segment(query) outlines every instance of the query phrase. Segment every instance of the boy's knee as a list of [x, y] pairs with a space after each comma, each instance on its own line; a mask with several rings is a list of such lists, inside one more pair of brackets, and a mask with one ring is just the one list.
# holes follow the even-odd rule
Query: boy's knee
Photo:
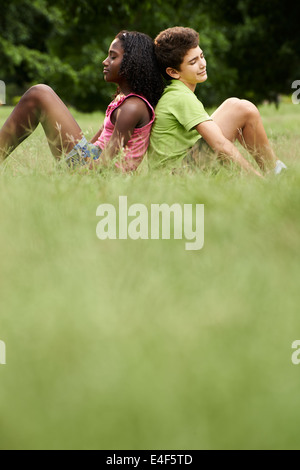
[[259, 112], [256, 106], [251, 102], [247, 100], [240, 100], [240, 105], [244, 116], [248, 119], [252, 118], [256, 118], [259, 116]]
[[252, 118], [256, 118], [259, 116], [259, 112], [256, 106], [251, 102], [247, 100], [236, 98], [229, 98], [226, 102], [227, 104], [235, 114], [235, 115], [239, 115], [242, 118], [248, 120]]
[[239, 98], [233, 97], [228, 99], [224, 102], [228, 104], [226, 105], [233, 106], [239, 106], [241, 101]]

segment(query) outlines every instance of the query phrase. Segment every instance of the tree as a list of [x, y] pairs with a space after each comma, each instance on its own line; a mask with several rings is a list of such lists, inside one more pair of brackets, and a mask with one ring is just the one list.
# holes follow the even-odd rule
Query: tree
[[139, 2], [135, 0], [109, 0], [105, 2], [97, 0], [76, 0], [69, 2], [62, 0], [11, 0], [2, 7], [0, 19], [0, 79], [6, 82], [9, 95], [21, 94], [32, 84], [43, 82], [53, 87], [65, 102], [86, 112], [106, 107], [114, 89], [105, 83], [102, 77], [102, 62], [106, 56], [110, 42], [121, 29], [142, 31], [154, 37], [165, 28], [177, 25], [189, 26], [199, 31], [201, 44], [208, 61], [209, 81], [197, 89], [205, 106], [216, 106], [230, 96], [248, 98], [257, 103], [264, 99], [275, 99], [279, 93], [290, 93], [292, 82], [300, 77], [300, 37], [297, 22], [300, 11], [299, 3], [289, 9], [286, 3], [276, 0], [213, 0], [163, 0]]
[[78, 84], [77, 75], [70, 65], [62, 61], [58, 55], [52, 53], [49, 49], [49, 44], [62, 25], [60, 12], [52, 8], [48, 9], [47, 1], [36, 1], [24, 0], [20, 1], [12, 0], [2, 10], [0, 20], [0, 77], [7, 83], [7, 90], [23, 93], [30, 84], [40, 82], [50, 83], [57, 88], [63, 87], [66, 82], [72, 85]]
[[205, 9], [210, 12], [211, 20], [220, 25], [231, 46], [224, 58], [224, 67], [234, 66], [238, 73], [238, 78], [233, 89], [228, 90], [233, 94], [252, 99], [258, 103], [265, 99], [276, 101], [278, 94], [290, 94], [293, 81], [300, 77], [300, 41], [299, 26], [300, 4], [296, 2], [292, 6], [287, 2], [280, 0], [215, 0], [213, 10], [208, 0], [203, 0], [206, 4]]

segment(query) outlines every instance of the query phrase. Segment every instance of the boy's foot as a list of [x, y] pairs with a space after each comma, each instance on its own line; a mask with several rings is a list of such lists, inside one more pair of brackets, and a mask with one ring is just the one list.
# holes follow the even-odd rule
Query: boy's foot
[[273, 170], [275, 174], [276, 175], [280, 174], [282, 171], [283, 170], [287, 170], [287, 166], [282, 162], [283, 161], [277, 160], [276, 165], [274, 170]]

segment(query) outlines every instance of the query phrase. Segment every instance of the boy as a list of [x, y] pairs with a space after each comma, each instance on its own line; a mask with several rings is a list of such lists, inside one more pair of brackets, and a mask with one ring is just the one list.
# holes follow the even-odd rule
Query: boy
[[276, 173], [287, 167], [277, 159], [269, 143], [258, 109], [249, 101], [232, 98], [224, 102], [211, 117], [206, 112], [202, 104], [195, 95], [196, 84], [207, 81], [206, 59], [199, 45], [199, 34], [191, 28], [175, 27], [162, 32], [155, 38], [155, 51], [162, 74], [171, 83], [166, 89], [156, 108], [156, 120], [152, 130], [149, 152], [149, 164], [156, 166], [165, 165], [174, 167], [178, 166], [191, 150], [195, 150], [199, 153], [206, 144], [225, 159], [235, 162], [242, 168], [261, 177], [260, 173], [243, 157], [233, 143], [237, 139], [253, 155], [261, 170], [272, 170]]

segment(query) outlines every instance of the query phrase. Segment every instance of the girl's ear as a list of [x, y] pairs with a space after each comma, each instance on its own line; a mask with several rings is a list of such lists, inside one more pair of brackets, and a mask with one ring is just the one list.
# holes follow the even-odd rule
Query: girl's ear
[[173, 79], [178, 79], [180, 78], [180, 74], [176, 69], [169, 67], [166, 69], [166, 73]]

